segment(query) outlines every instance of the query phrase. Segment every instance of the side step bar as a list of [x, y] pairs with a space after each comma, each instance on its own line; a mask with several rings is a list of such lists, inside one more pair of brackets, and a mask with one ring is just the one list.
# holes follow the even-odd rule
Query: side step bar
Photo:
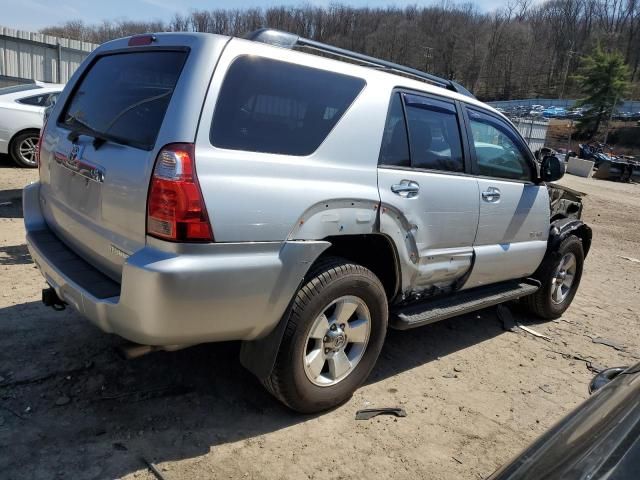
[[532, 278], [520, 281], [510, 281], [484, 287], [479, 287], [459, 293], [391, 309], [389, 321], [392, 328], [403, 330], [417, 327], [485, 308], [532, 294], [540, 288], [540, 283]]

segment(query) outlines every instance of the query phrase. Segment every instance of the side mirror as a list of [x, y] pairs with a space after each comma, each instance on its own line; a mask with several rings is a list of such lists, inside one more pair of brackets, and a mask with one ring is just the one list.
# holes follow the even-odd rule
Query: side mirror
[[548, 155], [543, 158], [540, 164], [540, 180], [547, 182], [554, 181], [558, 180], [563, 177], [564, 173], [564, 166], [560, 160], [556, 156]]

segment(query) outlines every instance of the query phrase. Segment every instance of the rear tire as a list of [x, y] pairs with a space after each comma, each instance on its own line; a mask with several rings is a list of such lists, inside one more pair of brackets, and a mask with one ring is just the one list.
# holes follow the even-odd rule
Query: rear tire
[[11, 141], [10, 152], [9, 152], [12, 159], [18, 166], [29, 168], [37, 168], [36, 153], [37, 146], [39, 139], [39, 132], [34, 130], [25, 132], [18, 135]]
[[544, 319], [554, 319], [560, 317], [569, 307], [577, 291], [581, 280], [584, 258], [582, 243], [576, 235], [570, 235], [561, 242], [557, 250], [547, 255], [533, 277], [539, 280], [542, 284], [541, 288], [533, 294], [523, 299], [529, 311]]
[[264, 386], [283, 403], [292, 409], [302, 413], [311, 413], [325, 410], [344, 403], [365, 380], [375, 364], [383, 344], [387, 329], [388, 309], [384, 287], [371, 271], [362, 266], [337, 257], [329, 257], [318, 262], [307, 276], [304, 284], [297, 293], [289, 313], [288, 321], [272, 373], [263, 382]]

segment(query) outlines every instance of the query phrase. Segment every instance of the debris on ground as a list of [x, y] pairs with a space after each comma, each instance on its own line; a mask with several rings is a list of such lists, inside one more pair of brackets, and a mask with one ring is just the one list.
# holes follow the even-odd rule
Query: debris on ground
[[601, 372], [607, 368], [607, 367], [604, 366], [596, 363], [591, 362], [587, 362], [587, 368], [592, 372], [596, 374], [600, 373]]
[[144, 457], [140, 457], [141, 459], [147, 466], [155, 476], [158, 480], [165, 480], [165, 478], [156, 466], [156, 465], [145, 458]]
[[640, 263], [640, 259], [625, 256], [617, 255], [620, 258], [636, 263]]
[[525, 326], [521, 324], [516, 320], [514, 318], [509, 308], [503, 304], [497, 305], [497, 314], [502, 324], [503, 330], [515, 333], [520, 329], [536, 337], [549, 341], [552, 339], [548, 336], [540, 333], [536, 331], [529, 327]]
[[509, 308], [502, 304], [497, 306], [497, 315], [502, 324], [503, 330], [512, 332], [517, 334], [517, 326], [512, 314]]
[[547, 384], [545, 384], [540, 386], [539, 385], [539, 389], [544, 392], [548, 394], [552, 394], [553, 392], [552, 388]]
[[123, 451], [127, 451], [128, 450], [126, 446], [119, 442], [116, 442], [112, 444], [112, 445], [115, 450]]
[[625, 351], [625, 347], [622, 345], [618, 343], [608, 339], [599, 337], [596, 337], [591, 339], [593, 343], [600, 344], [611, 347], [618, 351]]
[[551, 341], [551, 338], [548, 336], [540, 333], [536, 331], [529, 327], [522, 325], [518, 323], [517, 326], [524, 331], [536, 337], [541, 338], [548, 341]]
[[12, 204], [12, 202], [0, 202], [0, 207], [11, 206]]
[[387, 407], [385, 408], [376, 408], [357, 410], [355, 418], [357, 420], [368, 420], [379, 415], [390, 415], [398, 417], [407, 417], [406, 411], [402, 408], [398, 407]]

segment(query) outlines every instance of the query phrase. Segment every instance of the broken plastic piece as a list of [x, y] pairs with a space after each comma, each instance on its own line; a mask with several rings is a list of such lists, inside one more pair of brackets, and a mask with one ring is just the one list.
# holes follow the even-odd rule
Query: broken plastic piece
[[381, 415], [392, 415], [398, 417], [407, 417], [406, 411], [402, 408], [396, 407], [391, 407], [389, 408], [379, 408], [363, 409], [356, 412], [355, 420], [368, 420], [376, 416]]

